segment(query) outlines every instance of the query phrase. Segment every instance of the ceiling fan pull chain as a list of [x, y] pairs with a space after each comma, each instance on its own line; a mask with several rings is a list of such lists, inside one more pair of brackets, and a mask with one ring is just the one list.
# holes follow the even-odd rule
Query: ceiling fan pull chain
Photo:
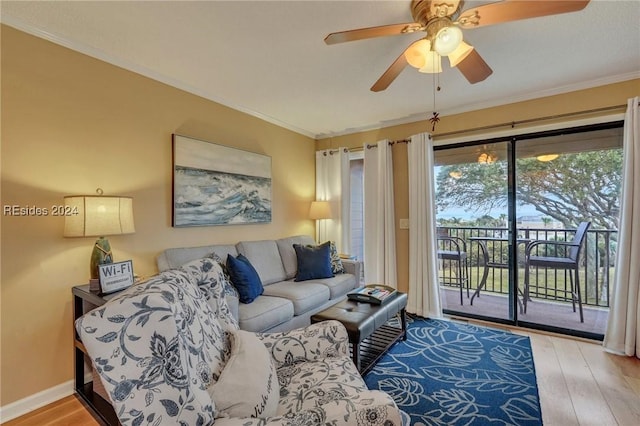
[[439, 75], [434, 73], [433, 76], [433, 108], [432, 117], [428, 120], [432, 123], [432, 127], [431, 131], [434, 133], [437, 122], [439, 122], [439, 114], [436, 110], [436, 92], [440, 90], [439, 79]]

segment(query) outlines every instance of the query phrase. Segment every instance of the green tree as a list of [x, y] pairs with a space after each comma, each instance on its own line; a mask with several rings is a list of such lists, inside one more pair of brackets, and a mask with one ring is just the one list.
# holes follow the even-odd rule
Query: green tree
[[[617, 223], [622, 176], [622, 149], [614, 149], [562, 155], [551, 162], [541, 162], [534, 158], [518, 159], [516, 164], [517, 176], [516, 194], [518, 205], [531, 204], [542, 214], [559, 221], [567, 228], [572, 228], [582, 221], [590, 221], [599, 228], [617, 229]], [[464, 207], [468, 210], [487, 214], [494, 208], [505, 208], [507, 204], [507, 179], [506, 162], [500, 161], [492, 164], [469, 163], [441, 167], [437, 177], [437, 207], [440, 212], [451, 206]], [[450, 178], [449, 172], [455, 169], [462, 173], [459, 179]]]

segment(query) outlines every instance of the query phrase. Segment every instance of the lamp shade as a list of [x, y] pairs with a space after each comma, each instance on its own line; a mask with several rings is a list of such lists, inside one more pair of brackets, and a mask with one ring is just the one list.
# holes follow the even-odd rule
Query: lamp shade
[[441, 56], [437, 52], [433, 51], [428, 51], [426, 54], [426, 58], [425, 65], [419, 69], [419, 72], [424, 73], [429, 73], [433, 74], [442, 72], [441, 61]]
[[132, 202], [132, 197], [108, 196], [81, 195], [64, 197], [66, 210], [69, 214], [65, 216], [64, 237], [85, 237], [130, 234], [135, 232]]
[[448, 56], [451, 67], [455, 67], [463, 60], [472, 52], [474, 48], [468, 44], [463, 41], [461, 41], [457, 48], [452, 52]]
[[441, 29], [437, 34], [434, 41], [434, 49], [439, 55], [444, 56], [448, 55], [457, 49], [463, 39], [463, 35], [461, 30], [455, 26], [449, 26]]
[[309, 215], [310, 219], [318, 220], [323, 219], [329, 219], [332, 217], [330, 203], [327, 201], [313, 201], [310, 208]]
[[426, 56], [430, 49], [431, 44], [429, 40], [425, 39], [421, 39], [411, 44], [404, 54], [406, 59], [409, 64], [415, 68], [421, 69], [425, 64], [426, 60]]

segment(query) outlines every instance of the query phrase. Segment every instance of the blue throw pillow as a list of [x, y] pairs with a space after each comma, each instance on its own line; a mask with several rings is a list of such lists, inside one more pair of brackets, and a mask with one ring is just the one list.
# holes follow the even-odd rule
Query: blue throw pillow
[[241, 254], [236, 258], [229, 254], [227, 257], [227, 267], [232, 283], [239, 293], [239, 301], [246, 304], [253, 302], [257, 297], [263, 293], [264, 289], [258, 274], [247, 258]]
[[294, 249], [297, 257], [297, 271], [295, 281], [302, 281], [314, 279], [334, 277], [331, 266], [330, 253], [330, 241], [317, 246], [306, 246], [298, 244], [293, 244]]

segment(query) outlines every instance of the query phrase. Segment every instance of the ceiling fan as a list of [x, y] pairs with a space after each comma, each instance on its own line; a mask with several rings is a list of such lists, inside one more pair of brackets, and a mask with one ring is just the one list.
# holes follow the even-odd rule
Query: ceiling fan
[[472, 85], [482, 81], [492, 74], [492, 70], [475, 49], [463, 41], [463, 35], [460, 28], [469, 29], [511, 21], [578, 11], [585, 8], [590, 0], [506, 0], [461, 10], [465, 1], [459, 0], [411, 0], [411, 11], [414, 22], [405, 23], [358, 29], [329, 34], [324, 40], [326, 44], [332, 44], [384, 36], [414, 33], [421, 31], [426, 33], [425, 37], [412, 43], [392, 64], [373, 85], [370, 90], [376, 92], [385, 90], [405, 68], [409, 64], [425, 73], [441, 73], [441, 56], [448, 56], [451, 67], [456, 67]]

